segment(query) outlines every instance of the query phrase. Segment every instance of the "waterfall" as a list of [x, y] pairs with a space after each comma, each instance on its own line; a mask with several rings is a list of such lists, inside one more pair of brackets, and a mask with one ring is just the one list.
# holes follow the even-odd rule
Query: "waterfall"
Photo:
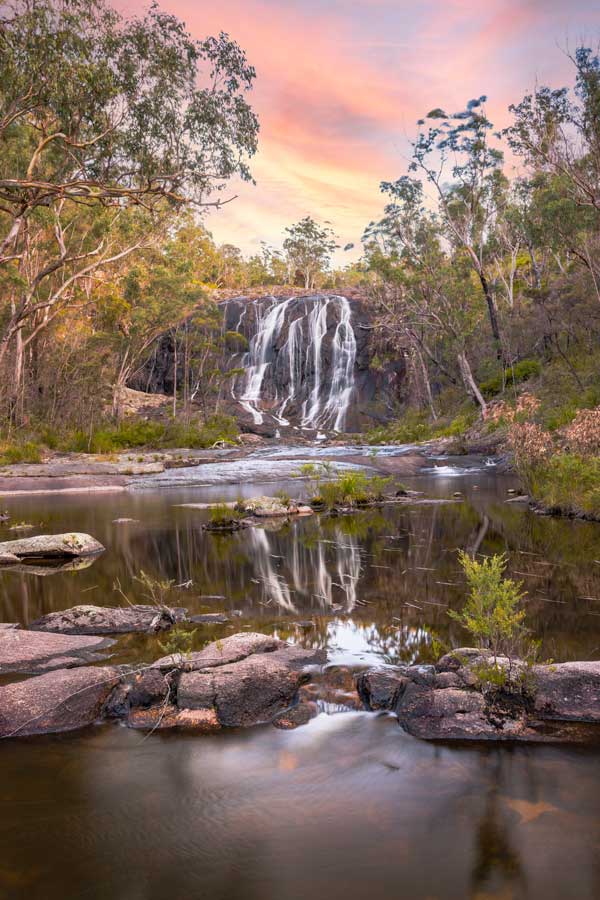
[[[249, 340], [249, 348], [242, 361], [245, 371], [241, 385], [232, 385], [232, 396], [252, 417], [255, 424], [263, 424], [266, 415], [283, 427], [292, 424], [307, 430], [326, 429], [343, 432], [353, 396], [357, 347], [349, 300], [340, 296], [316, 296], [300, 298], [270, 298], [246, 302], [255, 308], [255, 329]], [[243, 326], [248, 334], [249, 323], [245, 307], [238, 320], [238, 331]]]
[[247, 356], [247, 369], [245, 383], [239, 402], [246, 410], [252, 414], [255, 424], [263, 424], [263, 413], [256, 407], [261, 399], [261, 391], [267, 368], [271, 363], [268, 357], [272, 352], [274, 340], [278, 337], [285, 319], [285, 313], [293, 298], [279, 302], [275, 301], [263, 319], [261, 306], [257, 306], [257, 330], [250, 342], [249, 352]]
[[[328, 398], [322, 411], [320, 410], [321, 396], [323, 392], [319, 370], [315, 370], [315, 387], [311, 398], [312, 404], [309, 410], [304, 416], [302, 424], [317, 427], [332, 427], [334, 431], [342, 431], [345, 425], [345, 421], [354, 385], [354, 367], [356, 359], [356, 341], [351, 322], [351, 310], [347, 299], [343, 297], [334, 298], [340, 306], [340, 318], [332, 342], [332, 371]], [[320, 358], [322, 335], [317, 331], [318, 350]], [[333, 420], [333, 426], [329, 425]]]

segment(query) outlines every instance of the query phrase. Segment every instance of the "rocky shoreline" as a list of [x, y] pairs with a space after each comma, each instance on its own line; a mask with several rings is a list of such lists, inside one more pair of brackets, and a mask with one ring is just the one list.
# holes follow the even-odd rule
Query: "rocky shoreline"
[[242, 632], [211, 643], [198, 652], [174, 652], [142, 666], [110, 666], [107, 653], [115, 641], [105, 635], [139, 630], [156, 631], [185, 619], [185, 610], [172, 610], [169, 622], [156, 620], [156, 608], [107, 608], [99, 615], [94, 607], [81, 607], [44, 617], [25, 630], [13, 625], [0, 626], [0, 676], [35, 675], [0, 687], [0, 739], [76, 730], [100, 722], [117, 721], [129, 727], [152, 731], [179, 728], [205, 733], [228, 727], [246, 727], [269, 723], [285, 729], [304, 725], [329, 703], [339, 710], [362, 710], [395, 714], [402, 729], [416, 738], [437, 741], [468, 741], [588, 742], [600, 740], [600, 662], [571, 662], [525, 668], [518, 661], [498, 660], [501, 665], [511, 665], [512, 680], [506, 690], [483, 690], [478, 686], [477, 668], [490, 657], [467, 647], [443, 656], [436, 665], [391, 666], [362, 670], [328, 665], [326, 651], [290, 644], [266, 634]]
[[[395, 712], [401, 725], [410, 735], [427, 740], [454, 740], [576, 742], [600, 739], [600, 729], [594, 730], [600, 723], [600, 661], [583, 661], [526, 667], [521, 661], [497, 657], [472, 648], [461, 648], [443, 656], [436, 665], [404, 666], [368, 670], [358, 677], [357, 684], [359, 695], [368, 709]], [[506, 687], [481, 689], [477, 672], [492, 662], [509, 673]]]

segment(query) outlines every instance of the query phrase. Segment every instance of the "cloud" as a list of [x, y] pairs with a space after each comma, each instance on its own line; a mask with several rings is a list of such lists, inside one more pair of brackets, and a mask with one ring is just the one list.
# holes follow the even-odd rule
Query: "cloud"
[[499, 125], [506, 124], [508, 103], [519, 99], [538, 79], [556, 84], [570, 81], [569, 62], [556, 44], [565, 43], [566, 34], [599, 33], [600, 8], [594, 0], [456, 0], [293, 0], [164, 0], [161, 4], [184, 19], [195, 37], [226, 30], [244, 48], [258, 75], [251, 99], [261, 119], [260, 149], [251, 167], [259, 185], [235, 185], [238, 199], [210, 217], [209, 225], [218, 239], [236, 242], [246, 251], [257, 250], [261, 239], [278, 242], [286, 225], [307, 213], [332, 220], [342, 242], [358, 242], [365, 224], [381, 211], [379, 180], [396, 177], [405, 170], [409, 136], [414, 132], [416, 119], [434, 105], [460, 109], [472, 95], [489, 94], [488, 111]]

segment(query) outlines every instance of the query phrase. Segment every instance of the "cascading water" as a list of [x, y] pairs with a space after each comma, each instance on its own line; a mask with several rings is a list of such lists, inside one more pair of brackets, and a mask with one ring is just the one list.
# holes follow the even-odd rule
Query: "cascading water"
[[[354, 392], [357, 348], [349, 300], [340, 296], [318, 296], [314, 297], [280, 299], [274, 298], [251, 301], [255, 309], [255, 329], [249, 340], [248, 351], [240, 362], [246, 373], [232, 388], [232, 396], [251, 415], [255, 424], [261, 425], [267, 415], [279, 425], [294, 425], [303, 429], [343, 431]], [[238, 330], [248, 326], [248, 318], [243, 310], [238, 322]]]
[[285, 318], [286, 310], [293, 298], [284, 301], [275, 303], [269, 310], [263, 320], [259, 307], [256, 333], [250, 342], [249, 355], [249, 363], [246, 374], [245, 383], [242, 394], [239, 398], [241, 405], [252, 414], [255, 424], [263, 424], [263, 413], [256, 407], [261, 399], [261, 390], [267, 368], [271, 363], [269, 356], [272, 352], [274, 338], [278, 336]]

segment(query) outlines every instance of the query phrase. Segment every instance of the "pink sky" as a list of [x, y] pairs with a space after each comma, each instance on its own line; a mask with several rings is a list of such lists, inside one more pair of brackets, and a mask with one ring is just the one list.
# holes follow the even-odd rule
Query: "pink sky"
[[[161, 5], [184, 20], [190, 32], [199, 38], [225, 30], [243, 47], [258, 73], [251, 101], [261, 121], [260, 149], [251, 166], [257, 185], [232, 185], [239, 198], [206, 221], [218, 242], [234, 242], [247, 253], [258, 252], [261, 239], [279, 246], [286, 226], [307, 214], [331, 222], [342, 244], [358, 243], [365, 225], [382, 211], [379, 181], [394, 179], [405, 172], [408, 137], [414, 133], [416, 120], [433, 107], [460, 110], [471, 97], [488, 94], [487, 112], [498, 127], [507, 124], [509, 103], [518, 101], [537, 82], [558, 86], [571, 83], [571, 67], [564, 51], [582, 42], [596, 46], [600, 35], [600, 2], [592, 0], [379, 0], [161, 0]], [[337, 262], [343, 264], [358, 255], [339, 252]]]

